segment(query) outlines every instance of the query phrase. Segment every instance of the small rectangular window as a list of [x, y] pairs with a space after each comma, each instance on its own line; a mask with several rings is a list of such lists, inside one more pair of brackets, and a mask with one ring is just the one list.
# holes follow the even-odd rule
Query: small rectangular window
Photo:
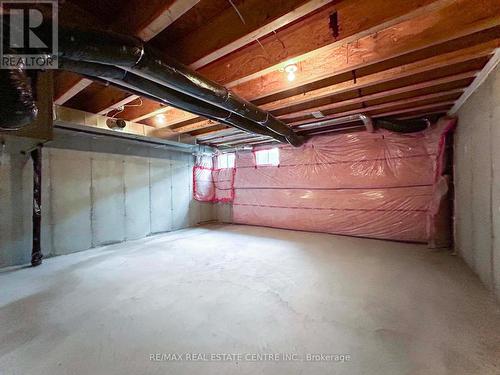
[[256, 164], [257, 166], [262, 165], [278, 166], [279, 164], [279, 148], [274, 148], [272, 149], [256, 151], [255, 153], [256, 159]]
[[226, 153], [218, 155], [217, 160], [217, 168], [220, 169], [230, 168], [234, 168], [235, 164], [235, 154], [233, 153]]

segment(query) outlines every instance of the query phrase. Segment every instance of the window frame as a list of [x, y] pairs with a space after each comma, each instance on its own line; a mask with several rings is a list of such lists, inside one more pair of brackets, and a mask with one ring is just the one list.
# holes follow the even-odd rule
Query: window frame
[[274, 166], [276, 167], [280, 165], [280, 149], [276, 147], [268, 149], [254, 151], [255, 159], [255, 164], [257, 167], [262, 166]]
[[[234, 152], [233, 153], [227, 152], [229, 153], [222, 153], [218, 155], [217, 156], [217, 169], [228, 169], [235, 168], [235, 162], [236, 156]], [[225, 162], [221, 164], [221, 160], [225, 160]]]

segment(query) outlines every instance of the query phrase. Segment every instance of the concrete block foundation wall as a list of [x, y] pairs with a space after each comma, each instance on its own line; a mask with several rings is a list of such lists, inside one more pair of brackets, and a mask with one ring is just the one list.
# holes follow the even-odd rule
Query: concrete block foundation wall
[[[192, 154], [147, 147], [106, 145], [107, 141], [80, 139], [60, 139], [43, 149], [42, 248], [45, 256], [62, 255], [112, 243], [141, 238], [152, 234], [181, 229], [214, 219], [215, 211], [213, 205], [196, 202], [192, 197], [192, 168], [194, 160]], [[20, 154], [19, 149], [24, 146], [10, 144], [8, 152], [2, 153], [0, 169], [0, 267], [29, 263], [31, 254], [32, 228], [32, 164], [29, 158]], [[71, 149], [58, 148], [63, 145], [71, 146], [79, 145]], [[103, 152], [110, 147], [112, 152]]]
[[487, 286], [494, 291], [500, 300], [500, 114], [500, 66], [497, 67], [484, 83], [469, 99], [460, 110], [458, 114], [459, 120], [455, 138], [455, 233], [456, 249], [465, 260]]

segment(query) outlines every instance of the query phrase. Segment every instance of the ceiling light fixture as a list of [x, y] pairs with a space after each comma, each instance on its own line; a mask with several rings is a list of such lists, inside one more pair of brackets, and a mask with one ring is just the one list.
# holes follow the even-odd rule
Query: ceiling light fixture
[[293, 81], [296, 79], [296, 73], [298, 70], [298, 69], [297, 65], [293, 64], [285, 67], [284, 69], [287, 74], [287, 77], [288, 81], [292, 82]]
[[166, 124], [167, 120], [166, 116], [163, 114], [159, 114], [155, 116], [155, 120], [156, 124], [162, 126]]

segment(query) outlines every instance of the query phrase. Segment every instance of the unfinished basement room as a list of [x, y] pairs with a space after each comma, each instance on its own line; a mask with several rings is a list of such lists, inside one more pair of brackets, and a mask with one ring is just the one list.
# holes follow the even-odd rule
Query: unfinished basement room
[[0, 0], [0, 375], [500, 375], [500, 0]]

